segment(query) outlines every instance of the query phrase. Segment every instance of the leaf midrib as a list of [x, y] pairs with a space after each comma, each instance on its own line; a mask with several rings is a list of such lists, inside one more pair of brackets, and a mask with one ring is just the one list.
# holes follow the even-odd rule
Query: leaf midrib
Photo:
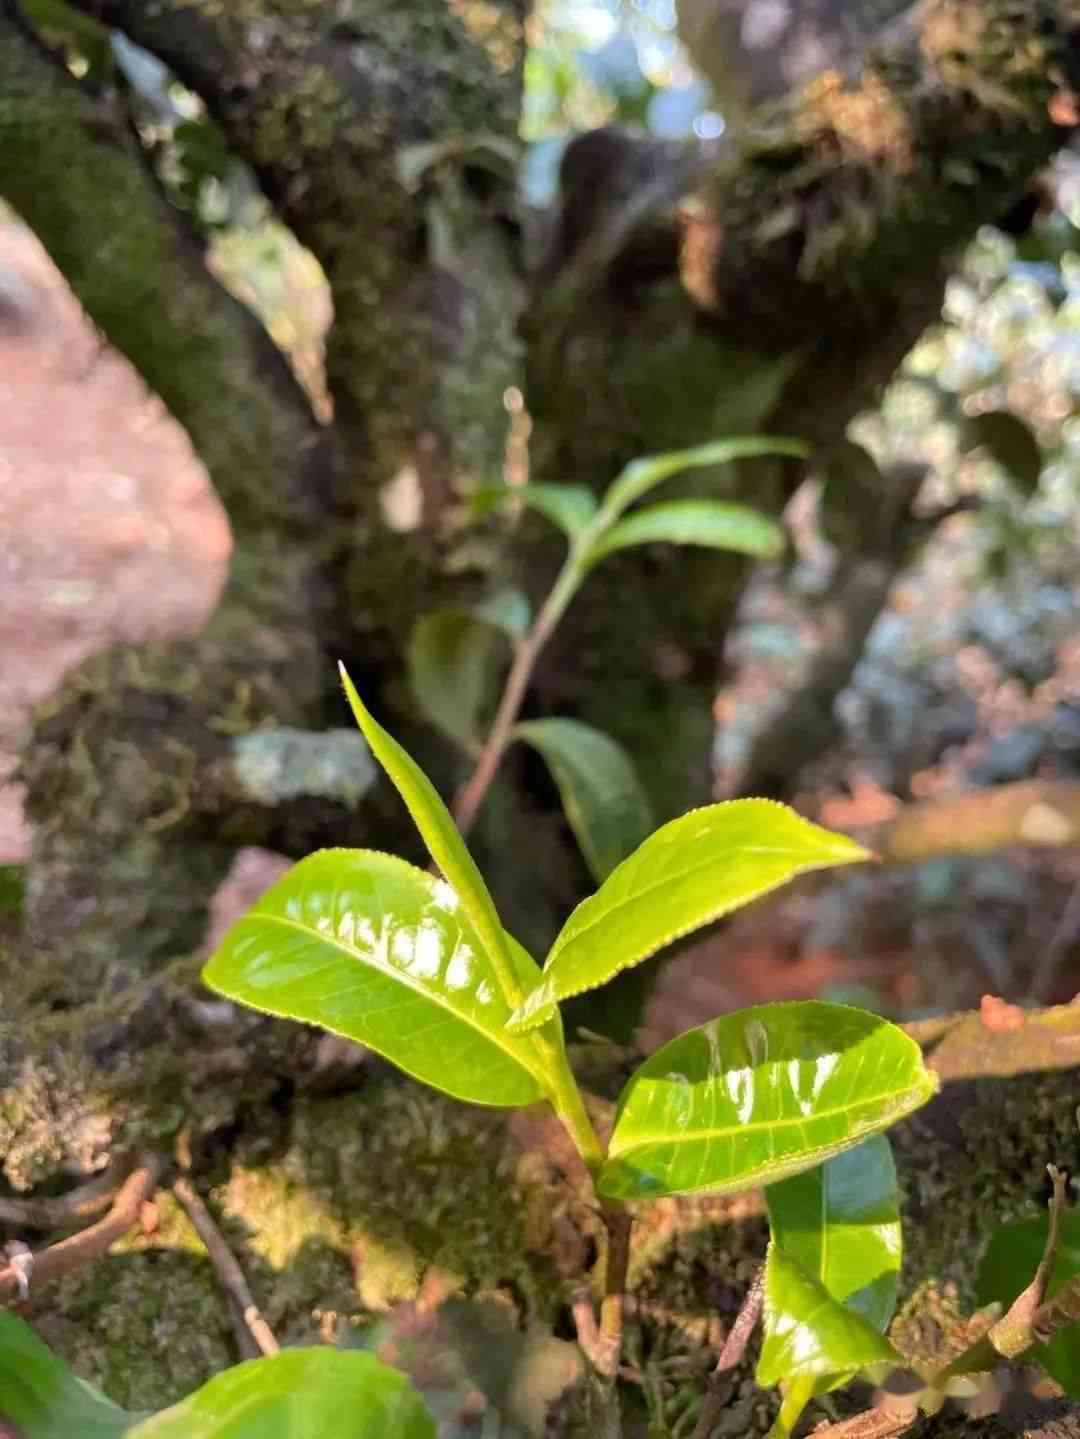
[[[609, 1157], [619, 1157], [654, 1144], [687, 1145], [711, 1139], [726, 1138], [764, 1130], [784, 1129], [838, 1116], [884, 1102], [887, 1096], [876, 1096], [844, 1106], [835, 1106], [808, 1116], [756, 1121], [713, 1129], [695, 1131], [682, 1137], [669, 1134], [634, 1137], [632, 1142], [624, 1147], [616, 1148], [617, 1130], [609, 1147]], [[896, 1092], [896, 1098], [917, 1093], [924, 1086], [914, 1083], [903, 1090]]]
[[[519, 1037], [504, 1029], [490, 1030], [480, 1025], [472, 1018], [454, 1007], [447, 999], [424, 988], [414, 979], [391, 967], [376, 962], [336, 938], [330, 938], [310, 927], [273, 912], [254, 910], [248, 918], [270, 921], [286, 929], [295, 930], [309, 939], [314, 939], [367, 966], [443, 1010], [488, 1040], [532, 1075], [544, 1092], [549, 1092], [543, 1067], [536, 1068], [526, 1063], [521, 1055], [503, 1042], [500, 1037], [504, 1032], [512, 1038]], [[530, 1039], [530, 1049], [533, 1042], [533, 1030], [520, 1037]]]

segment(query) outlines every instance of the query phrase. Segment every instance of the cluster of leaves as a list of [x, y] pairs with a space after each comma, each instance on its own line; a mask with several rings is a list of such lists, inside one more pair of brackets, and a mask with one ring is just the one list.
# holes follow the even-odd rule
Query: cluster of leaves
[[263, 1011], [305, 1020], [369, 1046], [417, 1078], [472, 1103], [509, 1106], [548, 1100], [562, 1117], [592, 1171], [596, 1191], [606, 1204], [701, 1192], [732, 1192], [768, 1183], [773, 1232], [766, 1272], [766, 1337], [759, 1374], [763, 1383], [789, 1382], [787, 1422], [806, 1399], [871, 1365], [898, 1360], [883, 1335], [895, 1300], [900, 1244], [895, 1177], [886, 1141], [872, 1137], [925, 1101], [935, 1088], [915, 1042], [878, 1016], [843, 1006], [812, 1002], [758, 1006], [688, 1031], [648, 1058], [626, 1084], [606, 1146], [590, 1129], [566, 1056], [558, 1004], [607, 981], [672, 941], [808, 870], [865, 859], [862, 849], [769, 801], [737, 801], [692, 811], [653, 833], [571, 914], [541, 969], [503, 928], [486, 887], [442, 802], [420, 768], [371, 715], [343, 672], [347, 696], [370, 748], [400, 791], [443, 878], [374, 851], [330, 850], [303, 859], [233, 927], [203, 973], [211, 989]]
[[[413, 697], [428, 720], [469, 756], [479, 756], [494, 708], [499, 664], [506, 650], [529, 646], [533, 657], [593, 568], [615, 553], [646, 544], [690, 545], [743, 554], [756, 559], [774, 559], [784, 550], [784, 531], [775, 521], [746, 505], [709, 498], [683, 499], [635, 507], [661, 483], [679, 473], [764, 456], [805, 457], [806, 447], [796, 440], [743, 436], [635, 460], [624, 469], [599, 500], [586, 486], [544, 483], [484, 489], [473, 498], [478, 513], [506, 504], [529, 506], [562, 531], [568, 543], [565, 564], [534, 620], [527, 596], [516, 590], [505, 591], [469, 609], [443, 609], [422, 616], [413, 633], [407, 657]], [[654, 827], [650, 804], [630, 757], [611, 737], [573, 718], [546, 717], [516, 724], [506, 738], [533, 746], [549, 767], [570, 824], [594, 879], [600, 882]]]

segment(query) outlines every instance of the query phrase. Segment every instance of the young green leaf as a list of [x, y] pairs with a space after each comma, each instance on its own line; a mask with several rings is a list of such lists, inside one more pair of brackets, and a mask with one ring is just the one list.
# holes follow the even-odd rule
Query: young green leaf
[[586, 724], [568, 718], [550, 718], [517, 724], [513, 735], [534, 747], [544, 758], [556, 782], [567, 818], [596, 881], [601, 882], [651, 831], [653, 822], [649, 803], [628, 755], [614, 740]]
[[871, 1013], [817, 1000], [754, 1006], [691, 1030], [658, 1050], [631, 1077], [621, 1095], [606, 1161], [596, 1186], [607, 1197], [630, 1200], [697, 1192], [730, 1192], [771, 1184], [808, 1169], [878, 1133], [931, 1098], [936, 1086], [916, 1043], [899, 1028]]
[[824, 1286], [773, 1241], [767, 1253], [764, 1287], [764, 1337], [756, 1373], [757, 1383], [767, 1388], [782, 1381], [812, 1378], [828, 1382], [834, 1378], [847, 1378], [863, 1369], [882, 1363], [901, 1364], [900, 1356], [888, 1340], [864, 1318], [835, 1299]]
[[769, 1186], [765, 1192], [772, 1240], [807, 1273], [818, 1280], [834, 1299], [861, 1316], [879, 1332], [885, 1332], [895, 1312], [902, 1248], [897, 1177], [888, 1138], [877, 1134], [852, 1149], [832, 1157], [816, 1167]]
[[805, 458], [808, 453], [807, 444], [794, 439], [770, 437], [736, 437], [707, 443], [681, 451], [675, 451], [638, 459], [628, 464], [608, 489], [602, 508], [614, 517], [663, 481], [685, 470], [719, 465], [740, 459], [774, 455]]
[[130, 1430], [126, 1439], [436, 1439], [436, 1424], [407, 1377], [367, 1353], [324, 1347], [287, 1350], [272, 1356], [243, 1362], [213, 1377], [193, 1395]]
[[536, 483], [519, 487], [499, 486], [481, 490], [473, 499], [482, 508], [511, 499], [521, 501], [541, 514], [560, 529], [573, 541], [593, 519], [598, 507], [595, 496], [587, 487], [579, 485], [548, 483]]
[[[999, 1301], [1006, 1309], [1030, 1283], [1039, 1265], [1047, 1241], [1048, 1217], [1045, 1213], [1036, 1218], [1002, 1225], [995, 1230], [979, 1268], [976, 1281], [976, 1295], [980, 1306]], [[1031, 1349], [1030, 1358], [1041, 1364], [1066, 1392], [1080, 1398], [1080, 1323], [1058, 1331], [1048, 1343]], [[1064, 1284], [1080, 1274], [1080, 1211], [1069, 1209], [1061, 1212], [1058, 1243], [1046, 1297], [1052, 1298]]]
[[661, 827], [620, 864], [595, 893], [577, 906], [555, 941], [545, 965], [542, 983], [512, 1015], [511, 1028], [525, 1030], [549, 1020], [558, 1001], [606, 983], [622, 970], [645, 959], [674, 940], [771, 891], [798, 874], [825, 867], [864, 861], [871, 856], [852, 840], [809, 823], [784, 806], [769, 800], [735, 800], [692, 811]]
[[657, 542], [706, 547], [746, 554], [761, 558], [775, 558], [783, 551], [785, 540], [782, 528], [772, 520], [748, 506], [709, 500], [680, 500], [651, 506], [634, 512], [605, 531], [588, 551], [587, 563], [592, 564], [614, 552], [628, 547]]
[[521, 978], [510, 960], [508, 943], [489, 891], [447, 808], [426, 775], [399, 743], [378, 723], [365, 707], [343, 665], [338, 666], [351, 710], [371, 750], [401, 795], [434, 861], [458, 897], [493, 968], [500, 992], [510, 1003], [517, 1003], [521, 990]]
[[41, 1342], [27, 1324], [14, 1315], [0, 1309], [0, 1419], [16, 1425], [22, 1439], [120, 1439], [141, 1416], [124, 1411], [75, 1374]]
[[[204, 982], [215, 991], [261, 1011], [314, 1024], [368, 1046], [420, 1080], [468, 1102], [498, 1106], [526, 1105], [546, 1096], [546, 1068], [532, 1036], [514, 1036], [504, 1028], [509, 1009], [489, 955], [463, 905], [447, 883], [392, 856], [367, 850], [323, 850], [299, 862], [232, 926], [203, 971]], [[507, 936], [518, 982], [526, 986], [538, 972], [533, 960]]]
[[429, 720], [442, 732], [468, 752], [476, 755], [482, 742], [482, 723], [485, 707], [492, 696], [495, 658], [505, 642], [495, 629], [465, 611], [445, 610], [427, 614], [417, 622], [410, 639], [407, 658], [410, 684], [413, 694]]

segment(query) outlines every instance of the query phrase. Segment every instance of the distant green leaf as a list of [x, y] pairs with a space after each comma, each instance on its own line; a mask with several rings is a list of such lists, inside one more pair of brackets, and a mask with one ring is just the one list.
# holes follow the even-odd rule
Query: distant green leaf
[[597, 1181], [600, 1192], [612, 1198], [643, 1199], [678, 1193], [737, 1191], [786, 1179], [851, 1148], [923, 1104], [935, 1091], [935, 1078], [925, 1069], [918, 1045], [894, 1025], [863, 1011], [814, 1000], [751, 1007], [691, 1030], [658, 1050], [633, 1075], [621, 1094], [607, 1160]]
[[981, 413], [968, 421], [968, 430], [975, 444], [983, 446], [1007, 473], [1024, 496], [1030, 497], [1037, 489], [1043, 465], [1042, 455], [1038, 442], [1028, 425], [1010, 410], [995, 410]]
[[561, 529], [572, 541], [591, 522], [598, 508], [597, 500], [589, 488], [578, 485], [564, 485], [547, 483], [528, 484], [514, 492], [551, 522]]
[[[997, 1301], [1007, 1308], [1030, 1283], [1036, 1272], [1045, 1247], [1048, 1230], [1048, 1218], [1045, 1213], [1036, 1218], [1002, 1225], [995, 1230], [978, 1270], [976, 1288], [978, 1303], [984, 1305]], [[1080, 1397], [1080, 1323], [1057, 1332], [1048, 1343], [1030, 1350], [1030, 1358], [1041, 1365], [1071, 1396]], [[1058, 1245], [1046, 1297], [1052, 1297], [1066, 1282], [1080, 1274], [1080, 1211], [1068, 1209], [1061, 1216]]]
[[793, 438], [760, 437], [739, 437], [711, 442], [687, 450], [669, 452], [632, 461], [613, 482], [604, 498], [604, 508], [618, 514], [661, 482], [685, 470], [718, 465], [741, 459], [775, 455], [805, 458], [808, 453], [808, 445]]
[[372, 752], [400, 793], [435, 863], [453, 888], [498, 976], [500, 991], [510, 999], [520, 984], [510, 963], [509, 947], [490, 893], [450, 814], [430, 780], [402, 746], [374, 719], [362, 702], [343, 665], [338, 666], [351, 710]]
[[819, 1280], [810, 1275], [775, 1243], [770, 1244], [766, 1261], [764, 1303], [764, 1337], [756, 1374], [757, 1381], [762, 1387], [809, 1377], [826, 1380], [834, 1376], [850, 1376], [865, 1368], [884, 1363], [898, 1364], [902, 1361], [890, 1342], [860, 1315], [837, 1301]]
[[417, 701], [428, 719], [441, 731], [467, 751], [476, 754], [482, 741], [482, 722], [493, 693], [497, 653], [504, 643], [492, 626], [463, 611], [445, 610], [427, 614], [418, 621], [410, 639], [407, 658], [410, 685]]
[[141, 1416], [124, 1411], [75, 1374], [41, 1342], [27, 1324], [13, 1314], [0, 1310], [0, 1418], [17, 1425], [25, 1439], [120, 1439]]
[[[511, 1035], [504, 1027], [509, 1010], [490, 958], [457, 896], [445, 882], [392, 856], [372, 851], [338, 849], [318, 852], [299, 862], [231, 927], [202, 973], [212, 990], [262, 1011], [315, 1024], [374, 1049], [413, 1076], [462, 1100], [495, 1106], [528, 1104], [546, 1095], [545, 1066], [531, 1037]], [[534, 961], [507, 936], [519, 983], [526, 986], [539, 974]]]
[[574, 540], [593, 519], [598, 507], [596, 498], [586, 486], [540, 482], [518, 487], [502, 486], [483, 489], [473, 496], [474, 505], [482, 512], [493, 505], [513, 500], [523, 503], [536, 510], [565, 533], [569, 539]]
[[782, 552], [785, 542], [783, 530], [772, 520], [747, 506], [708, 500], [680, 500], [648, 507], [634, 512], [607, 530], [590, 549], [587, 560], [592, 563], [618, 550], [633, 546], [658, 542], [706, 547], [742, 553], [762, 558], [774, 558]]
[[7, 912], [17, 915], [22, 910], [25, 891], [24, 867], [16, 864], [0, 865], [0, 914]]
[[216, 1375], [191, 1396], [132, 1429], [127, 1439], [436, 1439], [436, 1424], [407, 1377], [367, 1353], [319, 1347], [287, 1350], [276, 1355], [244, 1362]]
[[566, 815], [595, 879], [600, 882], [650, 833], [653, 823], [649, 803], [628, 755], [614, 740], [588, 725], [566, 718], [550, 718], [518, 724], [513, 734], [536, 748], [547, 762], [558, 787]]
[[765, 1192], [773, 1241], [845, 1307], [859, 1314], [879, 1332], [885, 1332], [895, 1311], [902, 1247], [897, 1177], [889, 1142], [885, 1135], [877, 1135], [809, 1170], [769, 1186]]
[[595, 893], [577, 906], [555, 941], [545, 965], [543, 982], [515, 1012], [511, 1024], [523, 1030], [547, 1021], [559, 1001], [607, 982], [623, 969], [640, 962], [674, 940], [771, 891], [798, 874], [825, 867], [858, 862], [869, 858], [868, 852], [853, 841], [808, 822], [783, 805], [765, 800], [736, 800], [695, 810], [661, 827], [618, 867]]
[[530, 607], [528, 599], [520, 590], [510, 588], [497, 592], [486, 599], [472, 606], [469, 612], [477, 619], [500, 630], [512, 639], [520, 638], [527, 631], [530, 621]]

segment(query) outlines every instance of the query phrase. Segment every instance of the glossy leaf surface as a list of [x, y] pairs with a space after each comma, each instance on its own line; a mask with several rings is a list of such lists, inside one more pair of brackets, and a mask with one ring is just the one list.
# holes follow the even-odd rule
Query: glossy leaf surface
[[121, 1409], [90, 1385], [76, 1376], [34, 1333], [27, 1324], [13, 1314], [0, 1310], [0, 1417], [18, 1425], [24, 1439], [120, 1439], [140, 1417]]
[[766, 1262], [764, 1300], [764, 1337], [756, 1373], [757, 1382], [765, 1387], [796, 1378], [813, 1377], [823, 1380], [850, 1376], [865, 1368], [882, 1363], [900, 1363], [899, 1356], [889, 1341], [861, 1316], [832, 1297], [821, 1282], [809, 1274], [775, 1243], [770, 1244]]
[[374, 755], [401, 795], [432, 857], [459, 899], [493, 967], [502, 993], [511, 999], [519, 987], [519, 978], [511, 962], [509, 946], [488, 889], [448, 810], [427, 776], [400, 744], [377, 722], [364, 705], [342, 664], [339, 668], [348, 701], [358, 725]]
[[[299, 862], [231, 928], [202, 973], [209, 988], [261, 1011], [316, 1024], [376, 1050], [411, 1075], [464, 1100], [487, 1105], [525, 1105], [545, 1096], [545, 1070], [534, 1041], [504, 1029], [509, 1009], [485, 947], [463, 905], [447, 883], [392, 856], [367, 850], [323, 850]], [[535, 964], [508, 936], [519, 982], [525, 986], [538, 972]]]
[[632, 461], [613, 482], [605, 497], [604, 508], [619, 513], [665, 480], [689, 469], [715, 466], [741, 459], [774, 455], [803, 458], [809, 453], [806, 444], [795, 439], [760, 437], [736, 437], [712, 442], [680, 451], [673, 451]]
[[877, 1135], [813, 1168], [768, 1187], [765, 1192], [772, 1240], [807, 1273], [818, 1280], [833, 1298], [858, 1314], [880, 1332], [886, 1331], [895, 1310], [902, 1250], [897, 1176], [888, 1139]]
[[602, 1193], [613, 1198], [638, 1199], [693, 1192], [731, 1192], [784, 1179], [851, 1148], [923, 1104], [935, 1091], [935, 1079], [925, 1068], [918, 1045], [899, 1028], [868, 1012], [816, 1000], [754, 1006], [691, 1030], [658, 1050], [632, 1076], [621, 1095], [607, 1159], [597, 1184]]
[[[1044, 1250], [1048, 1231], [1048, 1217], [1044, 1214], [1036, 1218], [1002, 1225], [994, 1232], [978, 1270], [976, 1289], [978, 1304], [983, 1305], [997, 1301], [1007, 1308], [1030, 1283], [1036, 1272]], [[1080, 1397], [1080, 1323], [1059, 1331], [1049, 1342], [1030, 1351], [1030, 1358], [1041, 1365], [1071, 1396]], [[1061, 1214], [1059, 1240], [1047, 1293], [1050, 1298], [1069, 1280], [1080, 1274], [1080, 1212], [1071, 1208]]]
[[409, 681], [414, 696], [429, 720], [442, 732], [472, 754], [477, 752], [482, 740], [482, 721], [492, 699], [495, 662], [500, 648], [505, 649], [505, 641], [492, 626], [463, 611], [445, 610], [425, 614], [415, 625], [408, 648]]
[[869, 859], [867, 851], [849, 839], [811, 824], [784, 806], [767, 800], [738, 800], [694, 810], [661, 827], [616, 868], [596, 893], [577, 906], [555, 941], [545, 965], [543, 981], [515, 1013], [512, 1024], [525, 1029], [547, 1021], [560, 1000], [601, 985], [627, 967], [639, 963], [674, 940], [771, 891], [802, 872]]
[[783, 551], [785, 540], [783, 530], [775, 522], [748, 506], [707, 500], [680, 500], [648, 507], [635, 511], [606, 531], [589, 550], [588, 561], [593, 563], [611, 553], [628, 547], [657, 542], [706, 547], [741, 553], [761, 558], [775, 558]]
[[321, 1347], [291, 1350], [242, 1363], [215, 1376], [190, 1397], [131, 1429], [128, 1439], [436, 1439], [436, 1424], [406, 1376], [366, 1353]]
[[649, 804], [628, 754], [615, 741], [597, 730], [578, 721], [564, 718], [550, 718], [518, 724], [513, 734], [535, 748], [543, 756], [557, 784], [565, 813], [595, 880], [602, 881], [651, 831], [653, 822]]

